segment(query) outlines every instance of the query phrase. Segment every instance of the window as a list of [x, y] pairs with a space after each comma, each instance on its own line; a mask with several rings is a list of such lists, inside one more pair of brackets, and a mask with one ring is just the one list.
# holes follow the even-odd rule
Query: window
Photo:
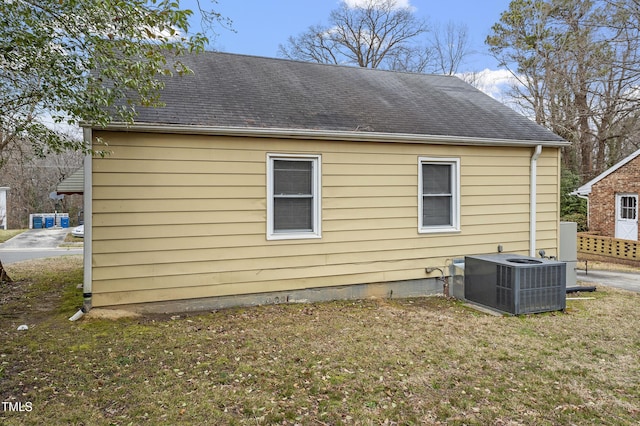
[[423, 233], [438, 232], [452, 232], [459, 231], [460, 200], [459, 195], [459, 159], [429, 158], [421, 157], [419, 161], [419, 232]]
[[620, 196], [620, 207], [619, 211], [620, 219], [636, 220], [637, 204], [637, 196]]
[[320, 226], [321, 222], [320, 183], [320, 156], [286, 155], [268, 154], [268, 179], [267, 190], [268, 194], [267, 213], [267, 239], [320, 238], [321, 234]]

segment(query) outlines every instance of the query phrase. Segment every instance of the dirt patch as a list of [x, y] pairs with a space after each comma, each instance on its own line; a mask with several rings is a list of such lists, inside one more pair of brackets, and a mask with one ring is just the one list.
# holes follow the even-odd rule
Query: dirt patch
[[[76, 288], [82, 278], [82, 270], [77, 268], [82, 267], [82, 258], [78, 256], [65, 256], [54, 259], [38, 259], [15, 263], [6, 266], [7, 271], [14, 281], [0, 284], [0, 317], [10, 319], [12, 323], [36, 324], [50, 317], [52, 313], [58, 312], [63, 308], [68, 309], [67, 305], [80, 306], [82, 290]], [[74, 271], [71, 275], [70, 270]]]
[[4, 282], [0, 283], [0, 305], [4, 305], [11, 302], [19, 300], [22, 298], [25, 292], [25, 288], [29, 284], [21, 281], [14, 281], [12, 282]]
[[125, 310], [117, 309], [112, 309], [92, 308], [85, 316], [86, 319], [99, 319], [116, 320], [124, 318], [137, 318], [141, 316], [141, 315], [135, 312]]

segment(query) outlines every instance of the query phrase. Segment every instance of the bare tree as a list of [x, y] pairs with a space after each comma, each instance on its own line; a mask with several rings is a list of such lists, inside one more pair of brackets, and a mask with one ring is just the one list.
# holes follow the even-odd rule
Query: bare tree
[[80, 196], [68, 196], [57, 202], [49, 197], [50, 193], [55, 192], [57, 184], [69, 176], [81, 166], [83, 157], [82, 152], [72, 151], [67, 151], [57, 154], [49, 153], [45, 158], [35, 154], [30, 143], [25, 141], [12, 144], [11, 149], [4, 152], [7, 161], [2, 168], [2, 185], [10, 187], [7, 199], [7, 209], [10, 210], [8, 228], [25, 228], [29, 226], [29, 215], [38, 212], [68, 212], [71, 218], [75, 217], [82, 206], [82, 200]]
[[531, 112], [537, 121], [572, 142], [572, 146], [563, 153], [564, 166], [588, 180], [634, 149], [632, 131], [637, 128], [638, 86], [640, 82], [640, 32], [637, 17], [628, 6], [635, 3], [637, 11], [637, 0], [536, 0], [528, 2], [514, 1], [493, 28], [487, 42], [493, 54], [519, 81], [512, 94], [522, 107]]
[[446, 74], [452, 75], [457, 73], [465, 60], [471, 52], [467, 25], [450, 22], [444, 26], [436, 25], [435, 30], [430, 31], [425, 21], [417, 18], [412, 7], [400, 7], [398, 0], [363, 0], [355, 3], [343, 1], [338, 9], [331, 11], [328, 25], [311, 25], [306, 32], [294, 37], [289, 37], [287, 44], [279, 46], [279, 56], [291, 59], [328, 64], [341, 64], [372, 68], [378, 68], [409, 72]]
[[458, 24], [450, 20], [445, 26], [437, 25], [433, 28], [432, 35], [431, 50], [433, 58], [434, 68], [435, 72], [447, 75], [452, 75], [456, 73], [463, 62], [470, 52], [470, 42], [467, 24]]
[[[25, 228], [29, 227], [29, 217], [31, 213], [56, 211], [69, 213], [70, 219], [76, 217], [83, 207], [83, 200], [81, 195], [66, 196], [62, 200], [56, 201], [52, 200], [49, 195], [56, 190], [57, 184], [67, 177], [81, 166], [84, 155], [79, 151], [70, 150], [57, 153], [48, 152], [46, 156], [42, 156], [29, 141], [15, 139], [0, 154], [0, 185], [9, 187], [6, 210], [10, 212], [7, 219], [7, 225], [9, 229]], [[11, 282], [11, 278], [7, 274], [0, 259], [0, 282]], [[71, 139], [78, 136], [71, 134], [66, 134]]]
[[353, 65], [370, 68], [392, 68], [394, 62], [406, 56], [407, 52], [412, 50], [415, 39], [428, 30], [426, 24], [415, 16], [410, 8], [398, 6], [397, 0], [367, 0], [359, 5], [351, 7], [343, 1], [338, 9], [331, 11], [328, 26], [311, 26], [307, 31], [296, 37], [290, 37], [286, 45], [280, 45], [279, 52], [281, 56], [292, 59], [322, 63]]

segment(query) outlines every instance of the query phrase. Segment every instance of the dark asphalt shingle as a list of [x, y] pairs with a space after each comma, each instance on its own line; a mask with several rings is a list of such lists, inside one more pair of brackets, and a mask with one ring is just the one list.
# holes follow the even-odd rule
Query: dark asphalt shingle
[[138, 123], [216, 127], [334, 131], [355, 131], [436, 136], [455, 136], [490, 139], [550, 142], [561, 143], [563, 139], [459, 79], [451, 76], [416, 74], [300, 62], [287, 60], [213, 52], [207, 52], [180, 58], [195, 74], [168, 79], [161, 97], [166, 107], [153, 109], [143, 108], [136, 119]]

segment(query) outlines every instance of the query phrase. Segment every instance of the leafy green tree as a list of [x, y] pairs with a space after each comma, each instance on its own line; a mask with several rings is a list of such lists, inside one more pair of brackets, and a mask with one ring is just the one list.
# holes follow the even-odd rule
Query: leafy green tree
[[[69, 150], [92, 152], [82, 139], [53, 125], [78, 126], [82, 121], [104, 126], [113, 120], [130, 123], [135, 119], [135, 106], [160, 106], [159, 90], [163, 86], [157, 78], [163, 75], [183, 74], [190, 71], [179, 61], [181, 53], [202, 51], [208, 39], [202, 34], [188, 35], [191, 10], [181, 10], [176, 0], [1, 0], [0, 5], [0, 168], [9, 159], [25, 160], [24, 153], [30, 152], [40, 157]], [[217, 13], [203, 9], [197, 0], [203, 24], [222, 20]], [[10, 281], [0, 262], [0, 281]]]
[[[208, 39], [202, 34], [188, 35], [190, 10], [180, 10], [178, 2], [170, 0], [6, 0], [0, 2], [0, 167], [2, 163], [2, 154], [17, 144], [29, 143], [39, 155], [67, 150], [90, 150], [80, 139], [55, 130], [51, 123], [75, 125], [85, 121], [104, 126], [111, 121], [133, 122], [136, 106], [158, 106], [161, 83], [157, 80], [160, 75], [182, 74], [190, 71], [180, 61], [180, 55], [186, 52], [196, 52], [203, 49]], [[215, 13], [209, 17], [220, 18]]]
[[561, 220], [575, 222], [577, 223], [578, 231], [582, 232], [587, 230], [587, 201], [574, 195], [571, 195], [571, 192], [577, 189], [580, 184], [580, 176], [567, 169], [563, 169], [561, 175], [561, 185], [560, 202], [561, 206], [560, 213]]

